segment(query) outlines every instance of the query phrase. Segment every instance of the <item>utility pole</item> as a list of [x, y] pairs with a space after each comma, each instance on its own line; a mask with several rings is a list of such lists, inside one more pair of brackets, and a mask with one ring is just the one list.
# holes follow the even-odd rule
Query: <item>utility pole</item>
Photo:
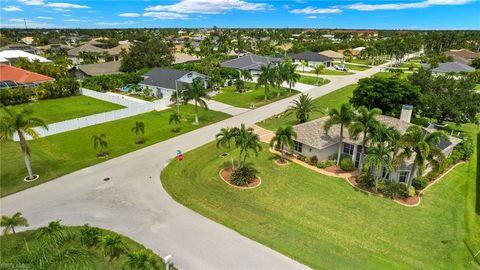
[[28, 28], [27, 27], [27, 23], [25, 17], [24, 19], [24, 23], [26, 31]]

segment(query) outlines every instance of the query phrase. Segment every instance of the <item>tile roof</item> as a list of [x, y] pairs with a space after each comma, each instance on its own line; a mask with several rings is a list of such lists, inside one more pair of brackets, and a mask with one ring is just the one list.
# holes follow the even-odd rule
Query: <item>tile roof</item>
[[111, 74], [120, 73], [120, 69], [121, 63], [120, 61], [111, 61], [113, 62], [109, 62], [93, 64], [78, 65], [76, 68], [80, 70], [84, 73], [90, 76], [105, 75]]
[[460, 49], [458, 50], [450, 50], [444, 53], [445, 55], [455, 57], [460, 57], [468, 59], [473, 59], [479, 57], [480, 57], [480, 53], [477, 52], [477, 53], [471, 51], [467, 49]]
[[330, 50], [326, 50], [319, 53], [321, 54], [331, 58], [344, 58], [344, 55], [340, 53]]
[[13, 81], [19, 83], [26, 84], [37, 83], [55, 80], [53, 78], [40, 74], [11, 66], [5, 65], [0, 65], [0, 81]]
[[81, 52], [90, 52], [100, 54], [108, 50], [104, 49], [95, 46], [88, 43], [79, 46], [72, 49], [67, 52], [68, 56], [73, 56], [77, 57], [79, 56]]
[[433, 69], [432, 68], [432, 72], [440, 73], [444, 73], [455, 72], [455, 73], [462, 72], [470, 72], [475, 70], [475, 68], [469, 66], [458, 62], [449, 62], [445, 63], [439, 63], [438, 67]]

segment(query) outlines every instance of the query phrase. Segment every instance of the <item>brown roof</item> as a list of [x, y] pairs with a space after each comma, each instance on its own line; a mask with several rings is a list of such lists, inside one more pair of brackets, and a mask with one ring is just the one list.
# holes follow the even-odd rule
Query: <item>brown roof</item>
[[68, 55], [70, 56], [74, 56], [78, 57], [79, 56], [81, 52], [91, 52], [95, 53], [100, 54], [108, 50], [104, 49], [95, 46], [88, 43], [87, 43], [72, 49], [67, 52]]
[[127, 44], [122, 44], [107, 50], [110, 56], [111, 55], [120, 55], [122, 49], [126, 51], [127, 52], [131, 51], [130, 50], [131, 45]]
[[54, 80], [55, 79], [38, 73], [37, 73], [7, 65], [0, 65], [0, 81], [8, 81], [6, 80], [13, 81], [19, 83], [25, 84], [30, 83], [37, 83]]
[[93, 64], [77, 65], [77, 69], [81, 70], [82, 72], [90, 76], [106, 75], [111, 74], [120, 73], [120, 69], [121, 63], [120, 61], [114, 61], [112, 62], [107, 62], [103, 63]]
[[464, 58], [468, 60], [480, 57], [480, 53], [476, 53], [471, 51], [467, 49], [460, 49], [458, 50], [451, 50], [444, 53], [445, 55], [455, 57], [460, 57]]
[[344, 55], [341, 53], [330, 50], [326, 50], [319, 53], [328, 57], [337, 59], [340, 58], [344, 58]]

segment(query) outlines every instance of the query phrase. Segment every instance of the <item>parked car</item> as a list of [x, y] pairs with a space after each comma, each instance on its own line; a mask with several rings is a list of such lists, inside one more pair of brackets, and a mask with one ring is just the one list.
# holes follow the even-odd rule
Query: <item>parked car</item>
[[343, 65], [336, 65], [334, 66], [335, 70], [343, 71], [347, 72], [349, 70]]

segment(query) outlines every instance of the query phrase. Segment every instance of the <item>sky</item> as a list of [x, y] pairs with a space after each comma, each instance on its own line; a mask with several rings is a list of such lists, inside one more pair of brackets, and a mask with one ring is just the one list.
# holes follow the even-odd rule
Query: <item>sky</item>
[[108, 0], [98, 1], [94, 0], [80, 1], [58, 0], [0, 0], [0, 27], [25, 28], [25, 20], [28, 28], [167, 28], [175, 27], [186, 28], [220, 27], [241, 28], [332, 28], [359, 29], [453, 29], [480, 29], [480, 0], [396, 0], [392, 1], [372, 0], [315, 1], [303, 0], [279, 1], [247, 0], [138, 0], [122, 1]]

